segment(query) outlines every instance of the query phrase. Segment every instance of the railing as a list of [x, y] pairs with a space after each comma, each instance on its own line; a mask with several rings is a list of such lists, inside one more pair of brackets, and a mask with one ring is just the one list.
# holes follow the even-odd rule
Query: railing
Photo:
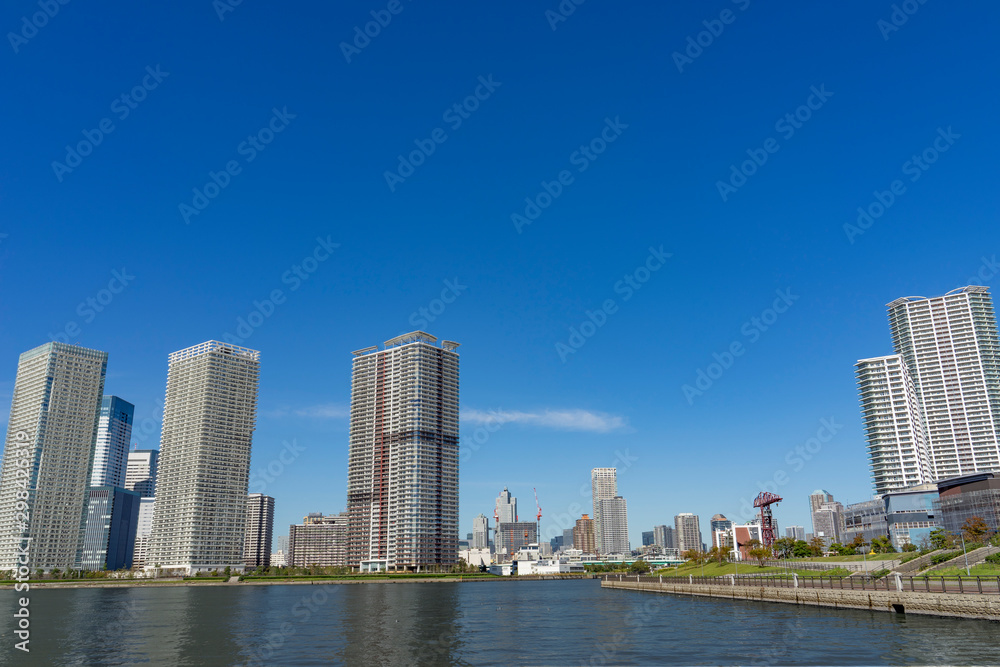
[[776, 573], [772, 575], [753, 574], [743, 575], [727, 575], [718, 577], [638, 575], [624, 574], [604, 574], [597, 576], [603, 581], [616, 581], [661, 584], [695, 584], [719, 586], [741, 586], [872, 591], [977, 594], [1000, 595], [1000, 576], [902, 576], [890, 575], [879, 578], [858, 575], [846, 577], [832, 576], [801, 576]]

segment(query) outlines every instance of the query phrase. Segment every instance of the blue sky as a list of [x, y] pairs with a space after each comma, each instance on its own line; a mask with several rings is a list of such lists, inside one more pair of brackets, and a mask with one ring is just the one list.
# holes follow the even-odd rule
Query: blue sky
[[311, 2], [273, 8], [259, 3], [179, 2], [164, 6], [64, 4], [46, 18], [37, 2], [16, 0], [0, 14], [6, 38], [0, 57], [7, 92], [0, 174], [0, 395], [9, 402], [19, 353], [55, 337], [110, 352], [106, 390], [135, 403], [139, 447], [157, 447], [168, 353], [227, 334], [262, 352], [259, 418], [253, 446], [252, 489], [276, 496], [276, 535], [310, 511], [339, 512], [345, 505], [350, 352], [417, 328], [461, 344], [461, 533], [508, 485], [528, 517], [537, 486], [546, 534], [590, 510], [589, 470], [617, 465], [620, 493], [628, 499], [631, 541], [682, 511], [700, 513], [705, 537], [712, 513], [736, 517], [768, 481], [787, 499], [774, 512], [780, 525], [809, 524], [807, 494], [823, 487], [845, 502], [867, 499], [870, 485], [853, 375], [855, 360], [892, 352], [884, 304], [903, 295], [937, 295], [972, 282], [994, 286], [997, 200], [995, 3], [906, 2], [907, 15], [887, 1], [776, 7], [754, 0], [636, 4], [548, 2], [480, 7], [465, 3]]

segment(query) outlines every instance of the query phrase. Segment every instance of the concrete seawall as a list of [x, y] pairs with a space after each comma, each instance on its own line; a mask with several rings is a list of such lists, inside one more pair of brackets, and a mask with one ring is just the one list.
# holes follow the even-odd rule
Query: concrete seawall
[[1000, 621], [1000, 597], [993, 595], [884, 591], [862, 591], [734, 585], [711, 585], [667, 582], [601, 581], [602, 588], [624, 589], [666, 594], [713, 597], [758, 602], [772, 602], [899, 613], [920, 614]]

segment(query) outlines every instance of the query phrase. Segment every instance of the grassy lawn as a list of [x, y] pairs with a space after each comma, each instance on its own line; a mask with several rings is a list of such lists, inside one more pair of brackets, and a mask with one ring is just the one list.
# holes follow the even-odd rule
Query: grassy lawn
[[899, 559], [906, 555], [905, 553], [889, 553], [887, 554], [878, 554], [865, 556], [861, 555], [836, 556], [826, 557], [815, 557], [800, 559], [790, 559], [790, 563], [799, 560], [810, 562], [851, 562], [869, 560], [867, 561], [878, 560], [894, 560]]
[[653, 573], [671, 577], [706, 576], [723, 576], [735, 574], [743, 575], [754, 574], [764, 574], [783, 575], [787, 573], [794, 573], [800, 576], [843, 576], [847, 576], [851, 573], [843, 569], [837, 569], [821, 572], [813, 570], [797, 570], [792, 567], [786, 569], [782, 567], [760, 567], [755, 564], [743, 562], [738, 564], [730, 563], [713, 563], [704, 564], [704, 576], [702, 572], [702, 566], [688, 563], [675, 568], [669, 568]]
[[[1000, 576], [1000, 565], [986, 563], [980, 565], [972, 566], [970, 569], [971, 576], [976, 576], [993, 577]], [[926, 574], [932, 578], [944, 576], [948, 577], [960, 575], [966, 577], [966, 571], [964, 566], [956, 568], [949, 568], [928, 573]], [[922, 576], [919, 572], [916, 576]]]

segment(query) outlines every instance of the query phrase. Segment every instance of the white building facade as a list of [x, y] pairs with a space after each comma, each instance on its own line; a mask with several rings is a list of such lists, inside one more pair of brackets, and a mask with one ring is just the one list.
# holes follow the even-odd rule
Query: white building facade
[[608, 553], [617, 553], [604, 548], [603, 541], [601, 514], [601, 501], [612, 499], [617, 496], [617, 487], [616, 468], [594, 468], [591, 473], [592, 481], [592, 497], [595, 537], [597, 552], [601, 554]]

